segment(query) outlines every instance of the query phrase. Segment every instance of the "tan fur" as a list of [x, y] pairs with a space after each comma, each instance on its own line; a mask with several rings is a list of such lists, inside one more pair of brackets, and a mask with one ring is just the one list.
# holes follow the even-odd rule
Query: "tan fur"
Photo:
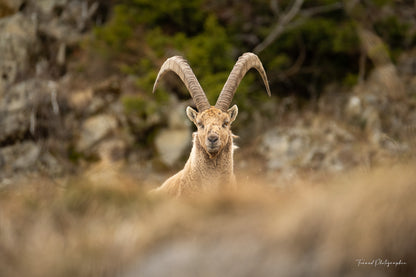
[[[238, 111], [236, 106], [231, 107], [226, 113], [214, 107], [199, 113], [188, 107], [187, 112], [189, 119], [194, 122], [198, 129], [193, 135], [193, 147], [189, 158], [185, 165], [184, 169], [168, 179], [158, 188], [153, 192], [160, 192], [175, 196], [190, 196], [202, 192], [214, 192], [226, 188], [235, 187], [235, 178], [233, 170], [233, 153], [234, 149], [233, 140], [233, 135], [230, 128], [230, 124], [234, 121]], [[211, 135], [218, 136], [218, 142], [215, 146], [219, 149], [210, 149], [210, 143], [207, 138]]]
[[191, 108], [187, 108], [186, 113], [190, 120], [198, 127], [198, 131], [194, 134], [193, 147], [189, 158], [183, 170], [170, 178], [160, 187], [152, 192], [159, 192], [166, 193], [177, 196], [190, 195], [203, 191], [217, 191], [227, 186], [235, 187], [235, 179], [233, 171], [233, 136], [230, 129], [230, 125], [235, 119], [239, 110], [236, 105], [229, 109], [233, 97], [240, 82], [249, 69], [254, 68], [260, 73], [262, 78], [269, 96], [270, 96], [270, 89], [265, 71], [257, 55], [250, 53], [244, 53], [238, 60], [234, 66], [218, 98], [215, 106], [210, 106], [209, 102], [190, 66], [183, 57], [175, 56], [170, 58], [165, 61], [160, 70], [156, 79], [153, 90], [153, 93], [159, 81], [166, 72], [171, 71], [177, 74], [185, 84], [194, 101], [199, 113]]

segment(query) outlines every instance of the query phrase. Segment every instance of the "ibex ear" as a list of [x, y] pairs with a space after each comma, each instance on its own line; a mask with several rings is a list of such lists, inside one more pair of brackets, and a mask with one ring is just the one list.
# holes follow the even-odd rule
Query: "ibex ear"
[[196, 125], [196, 118], [198, 114], [198, 112], [189, 106], [186, 109], [186, 113], [189, 119]]
[[230, 118], [230, 123], [234, 121], [236, 118], [238, 113], [238, 109], [237, 105], [233, 105], [230, 109], [228, 109], [227, 113], [229, 114]]

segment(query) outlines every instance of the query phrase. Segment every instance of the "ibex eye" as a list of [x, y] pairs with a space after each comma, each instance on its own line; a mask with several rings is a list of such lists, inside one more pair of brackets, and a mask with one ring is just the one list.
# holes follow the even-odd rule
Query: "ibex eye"
[[201, 123], [199, 123], [198, 125], [202, 130], [204, 127], [205, 126]]
[[226, 128], [228, 126], [228, 122], [224, 122], [222, 126], [224, 128]]

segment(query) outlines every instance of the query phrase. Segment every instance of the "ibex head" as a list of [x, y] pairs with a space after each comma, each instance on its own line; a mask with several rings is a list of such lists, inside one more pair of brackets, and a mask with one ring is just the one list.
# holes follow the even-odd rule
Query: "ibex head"
[[193, 99], [198, 111], [188, 106], [186, 111], [188, 118], [198, 127], [197, 138], [206, 152], [211, 158], [216, 156], [224, 147], [229, 141], [229, 139], [232, 135], [230, 128], [231, 123], [234, 121], [238, 113], [238, 109], [236, 105], [230, 108], [229, 107], [238, 86], [249, 69], [255, 68], [261, 75], [269, 96], [271, 95], [266, 74], [261, 62], [255, 54], [251, 53], [245, 53], [240, 57], [234, 66], [216, 102], [215, 106], [210, 105], [206, 96], [191, 68], [185, 59], [179, 56], [175, 56], [170, 58], [165, 61], [160, 70], [154, 85], [153, 92], [161, 78], [167, 72], [172, 71], [178, 75], [185, 84]]
[[212, 107], [199, 113], [189, 106], [186, 110], [188, 118], [198, 127], [198, 134], [197, 138], [207, 154], [208, 153], [211, 158], [217, 155], [230, 140], [229, 139], [232, 135], [230, 128], [231, 123], [235, 120], [238, 112], [236, 104], [225, 112], [219, 109]]

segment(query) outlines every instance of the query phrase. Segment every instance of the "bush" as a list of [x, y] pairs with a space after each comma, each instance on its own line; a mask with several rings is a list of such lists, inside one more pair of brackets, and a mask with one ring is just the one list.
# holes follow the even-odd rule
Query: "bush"
[[[94, 49], [124, 74], [132, 74], [137, 76], [137, 85], [141, 91], [150, 92], [158, 70], [165, 59], [173, 55], [181, 55], [187, 58], [206, 93], [210, 101], [215, 101], [237, 58], [244, 52], [251, 51], [268, 36], [275, 26], [278, 18], [272, 10], [268, 0], [237, 1], [227, 2], [215, 0], [199, 0], [179, 1], [163, 0], [156, 2], [149, 0], [131, 0], [121, 2], [115, 6], [112, 20], [106, 25], [95, 30]], [[359, 9], [347, 12], [343, 7], [307, 16], [306, 11], [312, 12], [314, 8], [337, 4], [337, 0], [312, 0], [304, 3], [300, 12], [287, 27], [285, 32], [259, 54], [269, 77], [271, 89], [275, 96], [295, 95], [306, 99], [319, 97], [321, 92], [326, 85], [335, 82], [351, 86], [357, 81], [359, 60], [361, 49], [357, 34], [356, 25], [360, 18], [368, 18], [366, 9]], [[372, 21], [367, 22], [387, 43], [392, 53], [393, 57], [397, 57], [401, 49], [415, 44], [407, 26], [400, 17], [384, 15], [385, 6], [394, 7], [394, 1], [365, 1], [365, 8], [380, 12]], [[266, 94], [256, 92], [264, 90], [261, 79], [250, 73], [241, 83], [235, 103], [249, 108], [254, 103], [260, 103], [266, 99]], [[175, 83], [169, 80], [163, 83], [181, 99], [188, 99], [189, 95], [179, 80]], [[278, 1], [279, 9], [283, 14], [294, 1]], [[351, 17], [354, 12], [361, 15]], [[163, 90], [165, 86], [161, 85], [158, 89]]]

